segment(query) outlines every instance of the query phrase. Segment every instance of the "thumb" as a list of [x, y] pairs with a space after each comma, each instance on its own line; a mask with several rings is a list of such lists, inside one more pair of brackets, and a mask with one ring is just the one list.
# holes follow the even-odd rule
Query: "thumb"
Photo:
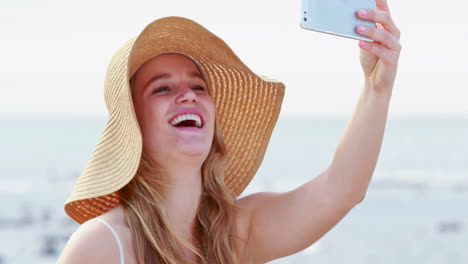
[[360, 62], [364, 72], [367, 75], [369, 75], [376, 64], [378, 59], [378, 57], [371, 53], [361, 48], [360, 49]]

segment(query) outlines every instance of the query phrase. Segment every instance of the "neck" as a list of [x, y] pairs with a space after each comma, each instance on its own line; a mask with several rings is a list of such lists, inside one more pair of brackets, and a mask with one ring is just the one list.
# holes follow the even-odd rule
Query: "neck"
[[202, 189], [202, 183], [201, 168], [189, 168], [179, 165], [177, 166], [170, 166], [170, 171], [166, 168], [164, 171], [164, 177], [170, 178], [170, 183], [165, 191], [165, 195], [167, 210], [170, 219], [179, 233], [183, 237], [189, 241], [193, 234], [193, 229], [195, 226], [199, 204], [201, 199]]
[[156, 162], [163, 179], [167, 179], [167, 184], [164, 190], [164, 196], [167, 213], [177, 232], [188, 241], [191, 241], [196, 221], [198, 209], [202, 193], [202, 181], [201, 168], [205, 157], [199, 155], [191, 156], [184, 155], [182, 158], [180, 155], [175, 156], [171, 155], [163, 155], [157, 152], [155, 153], [149, 153], [152, 159]]

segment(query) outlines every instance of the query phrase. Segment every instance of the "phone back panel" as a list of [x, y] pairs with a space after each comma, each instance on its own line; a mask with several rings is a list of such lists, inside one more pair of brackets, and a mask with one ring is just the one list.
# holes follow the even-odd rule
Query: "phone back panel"
[[372, 40], [361, 35], [355, 31], [355, 27], [359, 24], [375, 27], [375, 23], [368, 21], [359, 19], [356, 15], [356, 11], [360, 9], [375, 9], [376, 5], [374, 0], [302, 0], [302, 6], [301, 25], [303, 28], [341, 36], [370, 41]]

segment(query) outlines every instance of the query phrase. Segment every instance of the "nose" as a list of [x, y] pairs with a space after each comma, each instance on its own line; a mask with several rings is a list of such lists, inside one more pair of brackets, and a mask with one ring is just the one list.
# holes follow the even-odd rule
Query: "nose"
[[179, 94], [176, 99], [176, 101], [178, 104], [185, 103], [194, 103], [198, 102], [198, 97], [196, 93], [189, 87], [185, 87], [181, 89], [179, 90], [181, 90]]

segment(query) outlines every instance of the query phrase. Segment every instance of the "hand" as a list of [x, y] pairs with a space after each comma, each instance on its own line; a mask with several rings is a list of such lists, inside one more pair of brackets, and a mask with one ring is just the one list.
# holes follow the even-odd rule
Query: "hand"
[[399, 41], [400, 37], [400, 32], [392, 20], [388, 6], [387, 0], [376, 0], [376, 10], [363, 9], [357, 11], [357, 16], [361, 19], [372, 21], [376, 23], [376, 28], [362, 25], [357, 26], [356, 31], [360, 34], [374, 40], [374, 42], [359, 41], [359, 45], [361, 49], [361, 65], [363, 69], [365, 77], [366, 85], [373, 87], [376, 91], [391, 95], [397, 70], [398, 61], [401, 49], [401, 45]]

